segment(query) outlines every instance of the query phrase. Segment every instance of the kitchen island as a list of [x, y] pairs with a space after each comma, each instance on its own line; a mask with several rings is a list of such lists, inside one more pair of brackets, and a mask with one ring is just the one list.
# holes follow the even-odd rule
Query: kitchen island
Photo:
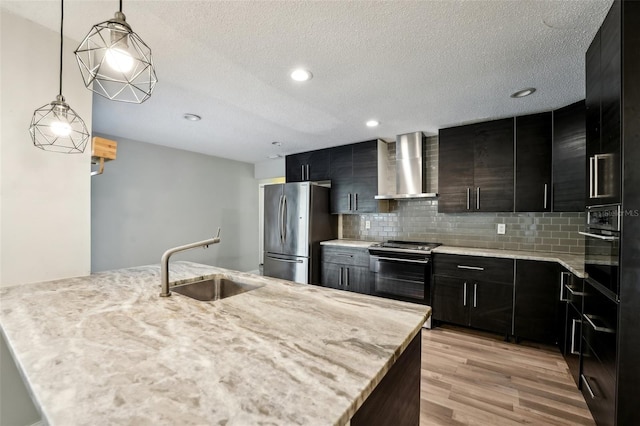
[[155, 265], [99, 273], [82, 277], [0, 289], [0, 329], [37, 407], [46, 423], [54, 425], [114, 424], [193, 424], [327, 424], [365, 423], [368, 410], [385, 407], [383, 386], [411, 383], [417, 383], [418, 389], [412, 389], [419, 406], [420, 328], [431, 312], [429, 307], [295, 283], [188, 262], [173, 262], [169, 277], [182, 283], [219, 272], [239, 281], [260, 285], [258, 289], [213, 302], [197, 301], [176, 293], [167, 298], [160, 298], [160, 267]]

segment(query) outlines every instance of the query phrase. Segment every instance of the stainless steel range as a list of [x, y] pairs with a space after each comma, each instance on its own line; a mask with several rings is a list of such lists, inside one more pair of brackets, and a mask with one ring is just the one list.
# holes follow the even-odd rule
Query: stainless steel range
[[370, 258], [370, 269], [374, 277], [374, 294], [385, 297], [431, 305], [431, 250], [441, 245], [440, 243], [404, 241], [392, 240], [373, 245], [369, 248]]

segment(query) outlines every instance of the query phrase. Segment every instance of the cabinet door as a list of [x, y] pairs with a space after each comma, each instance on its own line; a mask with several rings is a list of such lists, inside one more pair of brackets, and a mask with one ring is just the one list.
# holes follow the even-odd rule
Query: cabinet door
[[473, 126], [461, 126], [439, 130], [438, 187], [439, 185], [438, 211], [448, 213], [472, 211], [473, 172], [474, 162], [474, 145]]
[[620, 2], [616, 2], [611, 8], [600, 30], [601, 90], [601, 119], [600, 148], [598, 166], [598, 196], [599, 204], [620, 203], [620, 185], [621, 169], [620, 165], [621, 135], [621, 11]]
[[515, 304], [514, 333], [515, 337], [551, 344], [558, 344], [558, 325], [560, 321], [559, 311], [560, 305], [560, 274], [561, 270], [557, 263], [536, 261], [516, 260]]
[[344, 271], [344, 266], [339, 264], [326, 262], [322, 262], [321, 273], [321, 284], [326, 287], [334, 288], [339, 289], [343, 289]]
[[601, 71], [600, 50], [601, 32], [598, 31], [587, 51], [585, 59], [586, 63], [586, 81], [585, 87], [586, 97], [585, 101], [586, 109], [586, 152], [587, 160], [586, 169], [587, 171], [585, 191], [587, 195], [585, 200], [587, 205], [595, 205], [600, 203], [597, 199], [592, 198], [593, 192], [593, 183], [594, 175], [593, 162], [594, 156], [600, 153], [601, 110], [602, 85], [601, 80]]
[[297, 182], [304, 181], [304, 170], [306, 157], [306, 153], [299, 154], [289, 155], [285, 157], [285, 164], [286, 182]]
[[467, 295], [468, 289], [468, 285], [463, 279], [443, 276], [434, 276], [432, 309], [433, 307], [433, 319], [467, 326], [469, 325], [468, 308], [469, 301]]
[[321, 150], [312, 151], [309, 155], [307, 164], [308, 166], [306, 170], [308, 180], [313, 181], [322, 181], [330, 179], [330, 149], [323, 149]]
[[355, 292], [365, 294], [371, 294], [371, 281], [370, 272], [368, 267], [354, 266], [347, 266], [345, 270], [345, 289]]
[[351, 213], [353, 205], [353, 192], [352, 188], [353, 172], [353, 149], [351, 145], [335, 147], [330, 150], [330, 178], [332, 182], [331, 187], [331, 213]]
[[553, 115], [553, 210], [557, 212], [581, 212], [585, 210], [586, 152], [586, 134], [585, 116], [586, 112], [584, 100], [555, 111]]
[[516, 143], [516, 169], [515, 212], [536, 212], [551, 211], [551, 176], [552, 154], [552, 112], [515, 117], [516, 129], [515, 137]]
[[354, 213], [372, 213], [377, 211], [378, 202], [374, 198], [378, 193], [378, 188], [377, 141], [370, 141], [353, 145], [353, 176], [352, 187], [354, 200], [352, 205]]
[[474, 124], [473, 128], [474, 146], [474, 191], [475, 199], [474, 203], [475, 211], [492, 212], [512, 212], [514, 208], [514, 122], [512, 118]]
[[513, 284], [496, 283], [485, 281], [477, 281], [468, 283], [468, 298], [470, 306], [470, 325], [477, 328], [489, 331], [500, 333], [506, 336], [511, 334], [512, 328], [513, 296]]

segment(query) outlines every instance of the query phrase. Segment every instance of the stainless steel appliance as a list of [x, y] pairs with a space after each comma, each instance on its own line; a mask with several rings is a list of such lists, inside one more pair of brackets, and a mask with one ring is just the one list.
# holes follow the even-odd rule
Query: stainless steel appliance
[[400, 241], [393, 240], [373, 245], [369, 248], [370, 258], [370, 270], [373, 274], [373, 293], [385, 297], [431, 305], [431, 250], [442, 244], [436, 243]]
[[587, 208], [587, 217], [586, 230], [580, 234], [585, 236], [585, 271], [588, 276], [586, 280], [592, 285], [602, 291], [614, 300], [618, 300], [619, 294], [620, 217], [622, 213], [620, 204], [593, 206]]
[[303, 283], [320, 284], [319, 271], [320, 267], [319, 254], [321, 241], [333, 239], [337, 237], [337, 216], [329, 214], [329, 188], [318, 185], [312, 182], [299, 182], [264, 186], [264, 258], [263, 275]]

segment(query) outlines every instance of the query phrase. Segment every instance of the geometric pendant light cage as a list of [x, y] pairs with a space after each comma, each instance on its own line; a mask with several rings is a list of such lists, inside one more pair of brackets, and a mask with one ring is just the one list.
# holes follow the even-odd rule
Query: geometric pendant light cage
[[142, 103], [150, 97], [157, 82], [156, 73], [153, 64], [151, 50], [137, 34], [133, 32], [122, 12], [122, 0], [120, 0], [120, 11], [116, 12], [114, 18], [93, 26], [74, 53], [76, 58], [86, 87], [96, 93], [111, 100], [132, 103]]
[[44, 150], [63, 153], [83, 153], [89, 139], [89, 133], [84, 122], [77, 114], [65, 101], [62, 91], [63, 35], [64, 7], [64, 0], [61, 0], [60, 50], [59, 79], [59, 92], [54, 101], [39, 108], [34, 111], [29, 129], [34, 146]]

